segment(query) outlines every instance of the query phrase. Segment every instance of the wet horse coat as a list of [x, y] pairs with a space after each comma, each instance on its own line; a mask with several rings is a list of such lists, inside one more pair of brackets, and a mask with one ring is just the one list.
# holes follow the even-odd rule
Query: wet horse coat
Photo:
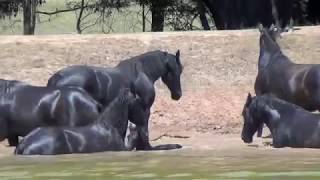
[[[295, 64], [285, 55], [282, 52], [271, 32], [266, 29], [260, 29], [261, 34], [260, 39], [260, 51], [258, 67], [258, 74], [254, 86], [256, 95], [271, 94], [274, 96], [284, 100], [302, 107], [308, 111], [320, 110], [320, 65], [314, 64]], [[257, 134], [261, 134], [261, 132]]]
[[7, 137], [11, 146], [16, 146], [18, 142], [18, 136], [24, 136], [37, 127], [50, 125], [51, 126], [59, 125], [72, 126], [82, 126], [94, 121], [98, 116], [101, 105], [97, 102], [88, 94], [83, 90], [76, 88], [54, 87], [42, 87], [32, 86], [22, 82], [16, 81], [12, 81], [0, 79], [0, 139], [3, 140]]
[[[47, 87], [75, 86], [83, 88], [95, 99], [104, 106], [106, 106], [115, 98], [122, 87], [131, 88], [139, 97], [134, 103], [134, 113], [131, 113], [129, 119], [138, 126], [139, 136], [137, 147], [138, 150], [147, 150], [152, 149], [149, 140], [148, 124], [150, 115], [150, 110], [155, 98], [155, 93], [154, 84], [160, 77], [170, 90], [172, 99], [179, 100], [182, 95], [180, 80], [180, 76], [182, 72], [182, 66], [180, 62], [180, 51], [177, 51], [176, 55], [161, 51], [152, 51], [120, 62], [115, 68], [105, 68], [90, 66], [84, 66], [80, 65], [76, 66], [71, 66], [61, 70], [54, 74], [48, 81]], [[142, 117], [143, 121], [140, 120]]]
[[252, 138], [254, 134], [264, 122], [270, 130], [273, 138], [273, 146], [276, 148], [286, 147], [305, 148], [320, 148], [320, 115], [312, 113], [298, 106], [268, 95], [257, 96], [252, 98], [249, 93], [243, 112], [244, 122], [242, 133], [242, 138], [244, 142], [248, 143], [252, 143]]
[[129, 108], [128, 109], [129, 104], [135, 97], [130, 93], [129, 89], [123, 89], [119, 94], [119, 96], [113, 100], [110, 104], [103, 112], [96, 121], [88, 125], [80, 127], [41, 127], [33, 131], [25, 137], [15, 150], [15, 154], [32, 155], [52, 155], [61, 154], [84, 153], [89, 153], [107, 151], [120, 151], [131, 150], [134, 148], [138, 134], [137, 132], [130, 129], [131, 137], [126, 145], [124, 140], [121, 135], [127, 130], [127, 126], [125, 122], [128, 118]]

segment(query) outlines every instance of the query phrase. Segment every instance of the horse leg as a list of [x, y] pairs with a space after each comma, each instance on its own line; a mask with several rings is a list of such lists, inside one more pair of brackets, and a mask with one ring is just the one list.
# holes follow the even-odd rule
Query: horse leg
[[275, 148], [282, 148], [286, 146], [284, 145], [289, 143], [286, 142], [286, 138], [284, 137], [282, 137], [278, 135], [274, 135], [273, 138], [272, 142], [272, 146]]
[[168, 144], [160, 145], [152, 147], [150, 144], [149, 140], [148, 125], [150, 113], [150, 109], [148, 109], [145, 115], [146, 116], [144, 119], [144, 124], [138, 128], [138, 136], [136, 144], [136, 149], [139, 150], [167, 150], [178, 149], [182, 148], [182, 146], [178, 144]]
[[134, 149], [136, 146], [138, 137], [138, 133], [137, 126], [132, 124], [133, 123], [129, 123], [128, 126], [127, 130], [127, 134], [124, 141], [125, 143], [126, 150], [130, 151]]
[[19, 142], [19, 140], [18, 136], [14, 135], [10, 135], [7, 139], [8, 139], [9, 146], [17, 146]]
[[142, 126], [138, 126], [138, 136], [136, 150], [151, 150], [152, 148], [151, 144], [150, 146], [149, 138], [148, 123], [150, 115], [150, 109], [148, 109], [145, 111], [144, 118], [144, 122]]
[[262, 123], [259, 127], [257, 131], [257, 137], [262, 137], [263, 129], [264, 124]]

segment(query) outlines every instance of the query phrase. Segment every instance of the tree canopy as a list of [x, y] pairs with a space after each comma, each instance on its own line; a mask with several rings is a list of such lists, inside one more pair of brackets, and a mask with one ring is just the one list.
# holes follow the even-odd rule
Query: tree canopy
[[[40, 11], [38, 7], [41, 5], [46, 6], [46, 0], [0, 0], [0, 18], [13, 17], [17, 16], [19, 11], [23, 12], [24, 26], [24, 34], [33, 34], [36, 23], [36, 14], [38, 14], [50, 16], [66, 12], [75, 12], [77, 16], [76, 25], [77, 32], [81, 33], [85, 30], [98, 23], [103, 24], [110, 18], [114, 9], [118, 11], [133, 6], [140, 6], [139, 14], [142, 20], [141, 26], [143, 31], [164, 31], [165, 26], [171, 30], [176, 30], [181, 31], [188, 30], [239, 29], [245, 28], [254, 27], [259, 23], [262, 23], [267, 26], [273, 23], [275, 23], [284, 28], [292, 22], [296, 25], [301, 25], [318, 24], [320, 21], [320, 4], [319, 0], [229, 0], [70, 0], [66, 1], [64, 10], [57, 8], [51, 11]], [[146, 30], [146, 23], [149, 22], [148, 16], [150, 19], [151, 28]], [[96, 19], [89, 18], [91, 14], [96, 14]], [[111, 32], [103, 30], [106, 33]], [[147, 16], [150, 11], [151, 15]]]

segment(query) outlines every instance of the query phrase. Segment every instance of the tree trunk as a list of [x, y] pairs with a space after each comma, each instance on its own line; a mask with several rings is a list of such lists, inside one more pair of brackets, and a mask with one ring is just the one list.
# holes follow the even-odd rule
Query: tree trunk
[[145, 32], [146, 28], [146, 21], [145, 10], [145, 6], [146, 5], [142, 4], [142, 31]]
[[152, 16], [152, 20], [151, 31], [154, 32], [162, 32], [164, 29], [164, 8], [165, 8], [161, 3], [161, 2], [156, 1], [152, 1], [151, 8]]
[[203, 2], [209, 10], [211, 14], [211, 15], [214, 20], [215, 25], [218, 30], [222, 30], [225, 29], [225, 22], [223, 18], [223, 16], [221, 16], [219, 12], [221, 12], [221, 10], [219, 11], [220, 6], [221, 8], [221, 1], [203, 0], [202, 0]]
[[197, 6], [200, 17], [200, 19], [202, 26], [204, 30], [210, 30], [210, 28], [205, 12], [206, 14], [206, 10], [204, 5], [202, 1], [203, 0], [197, 0]]
[[36, 20], [36, 0], [24, 0], [23, 3], [23, 24], [24, 22], [23, 30], [23, 34], [26, 35], [34, 35]]
[[82, 32], [81, 26], [81, 22], [83, 14], [84, 8], [84, 0], [81, 1], [81, 6], [79, 14], [77, 21], [76, 27], [78, 35], [79, 34], [83, 33]]
[[280, 26], [280, 22], [279, 15], [276, 2], [274, 1], [276, 0], [271, 0], [272, 13], [272, 17], [273, 16], [276, 27], [279, 29], [281, 28]]

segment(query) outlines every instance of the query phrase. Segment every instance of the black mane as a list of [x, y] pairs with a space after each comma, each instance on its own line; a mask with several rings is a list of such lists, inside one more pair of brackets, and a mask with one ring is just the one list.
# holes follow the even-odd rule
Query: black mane
[[[292, 103], [289, 103], [285, 101], [270, 95], [265, 95], [259, 96], [254, 97], [252, 102], [252, 106], [257, 108], [262, 105], [268, 105], [272, 108], [276, 108], [277, 110], [297, 110], [307, 112], [306, 110], [299, 106]], [[290, 111], [292, 112], [294, 111]]]
[[122, 88], [124, 89], [121, 89], [118, 95], [103, 111], [98, 118], [97, 121], [98, 124], [102, 124], [107, 127], [111, 125], [118, 127], [117, 126], [123, 121], [119, 121], [118, 123], [118, 119], [124, 117], [120, 115], [124, 115], [121, 113], [126, 113], [125, 116], [128, 116], [128, 105], [130, 100], [129, 93], [130, 90], [126, 88]]
[[0, 79], [0, 97], [4, 97], [4, 96], [12, 91], [12, 89], [18, 85], [26, 85], [26, 83], [14, 80], [10, 80]]

